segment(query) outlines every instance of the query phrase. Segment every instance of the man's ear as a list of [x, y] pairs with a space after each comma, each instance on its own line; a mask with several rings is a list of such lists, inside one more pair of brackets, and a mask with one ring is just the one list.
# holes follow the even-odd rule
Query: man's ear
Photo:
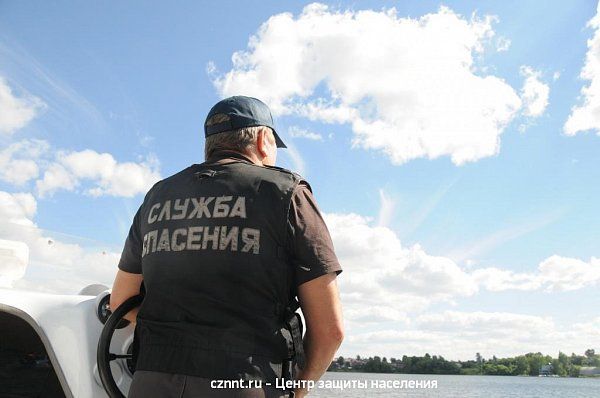
[[260, 154], [262, 158], [264, 158], [268, 156], [268, 152], [266, 150], [266, 142], [268, 138], [266, 134], [266, 129], [262, 128], [257, 132], [257, 141], [256, 145], [258, 154]]

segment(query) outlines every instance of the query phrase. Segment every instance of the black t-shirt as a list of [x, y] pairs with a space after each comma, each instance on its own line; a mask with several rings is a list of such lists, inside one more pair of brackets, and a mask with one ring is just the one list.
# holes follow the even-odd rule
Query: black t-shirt
[[[328, 230], [309, 187], [301, 182], [293, 193], [288, 221], [288, 248], [295, 275], [296, 286], [331, 272], [341, 273], [342, 269], [335, 254], [332, 240]], [[142, 240], [140, 228], [140, 209], [145, 205], [142, 205], [134, 217], [118, 267], [125, 272], [140, 274], [142, 270]], [[237, 160], [232, 155], [239, 159], [239, 154], [233, 154], [229, 151], [222, 151], [211, 157], [210, 162], [224, 163]]]

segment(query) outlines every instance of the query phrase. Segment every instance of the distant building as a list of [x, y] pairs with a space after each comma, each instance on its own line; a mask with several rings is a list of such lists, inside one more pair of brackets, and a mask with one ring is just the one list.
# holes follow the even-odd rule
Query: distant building
[[552, 364], [546, 364], [548, 365], [544, 365], [540, 368], [539, 373], [540, 376], [548, 376], [552, 375], [553, 371], [553, 367]]

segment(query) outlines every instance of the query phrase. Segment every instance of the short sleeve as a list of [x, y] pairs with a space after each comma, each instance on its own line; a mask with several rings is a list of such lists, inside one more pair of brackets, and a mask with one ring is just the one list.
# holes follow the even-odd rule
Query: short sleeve
[[296, 286], [326, 274], [334, 272], [339, 275], [342, 270], [336, 255], [331, 237], [310, 189], [306, 184], [300, 183], [294, 192], [292, 197], [288, 221], [289, 227], [290, 250], [294, 267]]
[[117, 268], [129, 273], [140, 274], [142, 273], [141, 255], [142, 253], [142, 243], [140, 227], [140, 220], [141, 206], [135, 215], [127, 237], [121, 257]]

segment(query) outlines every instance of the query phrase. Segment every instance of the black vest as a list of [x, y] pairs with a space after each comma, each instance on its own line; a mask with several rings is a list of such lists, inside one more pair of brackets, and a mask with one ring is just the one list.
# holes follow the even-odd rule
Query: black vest
[[235, 379], [272, 381], [281, 377], [289, 378], [290, 361], [301, 342], [301, 329], [290, 330], [289, 321], [297, 307], [292, 271], [287, 249], [288, 217], [293, 190], [301, 180], [300, 176], [284, 169], [273, 167], [261, 167], [242, 160], [231, 163], [194, 165], [156, 184], [147, 194], [140, 212], [140, 228], [143, 243], [142, 265], [146, 294], [138, 315], [135, 337], [139, 346], [136, 369], [167, 372], [219, 379]]

